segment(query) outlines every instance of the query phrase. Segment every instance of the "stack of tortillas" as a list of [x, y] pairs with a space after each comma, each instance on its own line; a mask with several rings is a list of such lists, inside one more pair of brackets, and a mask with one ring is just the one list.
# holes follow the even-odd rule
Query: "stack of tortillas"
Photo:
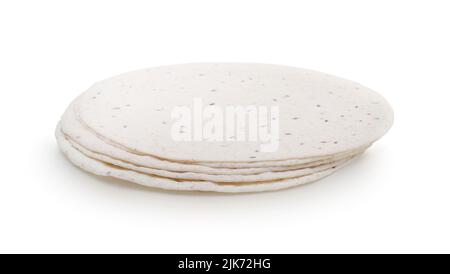
[[393, 111], [385, 99], [373, 91], [354, 82], [314, 71], [276, 65], [223, 63], [225, 64], [189, 64], [159, 67], [127, 73], [96, 83], [73, 102], [63, 116], [56, 130], [57, 141], [61, 149], [74, 164], [87, 171], [98, 175], [114, 177], [147, 186], [165, 189], [228, 192], [250, 192], [275, 190], [304, 184], [326, 177], [351, 161], [387, 132], [393, 122]]

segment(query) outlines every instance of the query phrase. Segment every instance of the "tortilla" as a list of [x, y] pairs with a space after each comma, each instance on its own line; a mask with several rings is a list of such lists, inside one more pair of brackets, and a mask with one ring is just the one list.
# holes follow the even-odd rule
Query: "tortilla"
[[244, 175], [240, 174], [232, 175], [221, 175], [205, 174], [193, 172], [176, 172], [139, 166], [116, 159], [90, 151], [70, 140], [66, 138], [73, 147], [88, 157], [94, 159], [123, 168], [147, 174], [178, 180], [195, 180], [228, 183], [235, 183], [258, 182], [278, 180], [290, 178], [294, 178], [311, 174], [332, 168], [334, 166], [339, 165], [347, 161], [355, 155], [333, 162], [310, 167], [281, 171], [268, 171], [255, 174]]
[[66, 156], [77, 166], [93, 174], [112, 177], [147, 186], [171, 190], [230, 192], [252, 192], [278, 190], [315, 181], [328, 176], [360, 155], [387, 132], [393, 123], [393, 112], [388, 102], [379, 94], [357, 83], [315, 71], [283, 66], [260, 64], [223, 63], [219, 64], [187, 64], [160, 67], [126, 73], [98, 82], [75, 99], [64, 113], [56, 130], [57, 143]]
[[[367, 146], [381, 137], [391, 127], [393, 120], [393, 112], [386, 100], [375, 92], [354, 82], [314, 71], [282, 66], [257, 64], [184, 64], [136, 71], [120, 75], [97, 83], [81, 96], [78, 112], [81, 121], [102, 139], [114, 144], [122, 149], [142, 155], [148, 155], [168, 161], [191, 163], [203, 162], [221, 166], [227, 164], [314, 158], [337, 154]], [[260, 152], [263, 141], [229, 141], [219, 142], [197, 141], [177, 141], [173, 139], [170, 120], [175, 108], [181, 106], [194, 107], [193, 98], [200, 98], [206, 106], [213, 105], [224, 108], [228, 106], [279, 106], [279, 148], [272, 152]]]
[[322, 171], [313, 174], [290, 179], [266, 182], [235, 184], [218, 183], [203, 181], [192, 181], [174, 180], [141, 173], [125, 169], [90, 158], [80, 152], [70, 145], [58, 126], [56, 130], [56, 138], [61, 150], [73, 164], [86, 171], [101, 176], [107, 176], [127, 181], [146, 186], [168, 190], [189, 191], [225, 192], [232, 193], [272, 191], [288, 188], [316, 181], [328, 176], [339, 169], [346, 165], [350, 160], [338, 166]]
[[[95, 133], [91, 132], [81, 125], [76, 116], [74, 109], [78, 100], [75, 100], [73, 104], [67, 109], [61, 120], [61, 126], [62, 130], [69, 138], [73, 142], [93, 152], [136, 165], [146, 167], [177, 172], [195, 172], [207, 174], [227, 175], [236, 174], [240, 175], [253, 174], [274, 171], [283, 171], [309, 167], [332, 162], [360, 153], [366, 149], [366, 147], [356, 150], [337, 155], [333, 155], [325, 158], [301, 159], [288, 161], [266, 162], [262, 163], [258, 167], [255, 162], [249, 167], [240, 168], [235, 166], [230, 168], [226, 167], [210, 167], [201, 162], [193, 164], [163, 160], [147, 155], [135, 154], [129, 151], [123, 150], [98, 138]], [[246, 163], [240, 163], [244, 167]]]

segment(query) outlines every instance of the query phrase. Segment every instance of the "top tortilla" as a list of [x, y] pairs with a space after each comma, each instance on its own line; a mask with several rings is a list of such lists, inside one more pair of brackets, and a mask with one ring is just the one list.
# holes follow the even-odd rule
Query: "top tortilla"
[[[174, 161], [189, 162], [248, 162], [271, 161], [317, 157], [345, 152], [367, 145], [377, 140], [391, 127], [393, 120], [393, 112], [386, 100], [375, 92], [354, 82], [318, 72], [296, 68], [275, 65], [226, 63], [224, 64], [190, 64], [167, 66], [131, 72], [110, 78], [95, 84], [81, 96], [77, 114], [86, 126], [100, 135], [123, 148], [137, 153]], [[194, 98], [200, 98], [205, 106], [211, 105], [222, 106], [278, 106], [280, 115], [279, 126], [279, 148], [273, 152], [260, 152], [260, 142], [250, 141], [227, 141], [221, 142], [199, 141], [174, 141], [171, 136], [171, 113], [176, 106], [192, 106]]]

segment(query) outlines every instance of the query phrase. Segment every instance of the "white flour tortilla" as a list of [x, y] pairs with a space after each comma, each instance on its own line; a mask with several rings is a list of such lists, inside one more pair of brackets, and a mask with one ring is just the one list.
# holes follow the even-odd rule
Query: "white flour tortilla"
[[[224, 163], [224, 167], [217, 168], [206, 166], [203, 163], [191, 164], [161, 160], [148, 155], [139, 155], [119, 148], [100, 139], [93, 133], [82, 126], [78, 121], [74, 110], [78, 100], [75, 100], [66, 111], [61, 120], [61, 126], [64, 133], [74, 142], [90, 151], [112, 158], [136, 165], [146, 167], [177, 172], [194, 172], [208, 174], [228, 175], [235, 174], [239, 175], [256, 174], [272, 171], [283, 171], [304, 168], [338, 161], [362, 152], [367, 148], [365, 147], [355, 151], [346, 152], [341, 154], [329, 156], [326, 158], [299, 159], [287, 161], [271, 161], [259, 164], [264, 167], [257, 167], [257, 163], [247, 163], [248, 167], [240, 168], [235, 164], [231, 167]], [[216, 163], [217, 166], [223, 163]], [[243, 167], [246, 163], [241, 163]], [[271, 164], [275, 166], [268, 166]]]
[[271, 181], [298, 177], [312, 174], [329, 169], [335, 166], [342, 164], [352, 158], [351, 156], [338, 161], [326, 164], [304, 168], [286, 171], [268, 172], [264, 172], [256, 174], [244, 175], [239, 174], [233, 175], [219, 175], [205, 174], [193, 172], [174, 172], [165, 170], [149, 168], [148, 167], [138, 166], [116, 159], [100, 154], [88, 150], [74, 142], [66, 138], [73, 147], [88, 157], [123, 168], [136, 171], [142, 173], [173, 179], [184, 180], [195, 180], [216, 182], [223, 183], [239, 183]]
[[56, 138], [61, 149], [73, 164], [89, 172], [97, 175], [113, 177], [146, 186], [159, 188], [169, 190], [207, 191], [236, 193], [243, 192], [249, 192], [272, 191], [291, 187], [315, 181], [325, 177], [329, 175], [345, 165], [349, 161], [339, 166], [313, 174], [291, 179], [270, 182], [241, 184], [226, 184], [201, 181], [179, 181], [158, 177], [124, 169], [111, 165], [102, 162], [88, 157], [70, 145], [66, 139], [58, 126], [56, 133]]
[[[382, 136], [392, 126], [393, 112], [386, 100], [374, 91], [353, 82], [318, 72], [282, 66], [255, 64], [186, 64], [142, 70], [123, 74], [97, 83], [81, 96], [79, 108], [79, 116], [84, 123], [104, 140], [110, 140], [118, 146], [138, 154], [149, 155], [168, 161], [203, 162], [221, 166], [228, 163], [242, 163], [266, 161], [284, 161], [292, 159], [305, 159], [337, 154], [367, 146]], [[170, 134], [170, 120], [172, 108], [182, 105], [192, 105], [192, 98], [201, 98], [206, 105], [215, 104], [219, 106], [234, 105], [245, 106], [249, 105], [268, 106], [277, 105], [280, 109], [280, 147], [275, 153], [258, 153], [260, 142], [225, 142], [226, 146], [220, 142], [174, 142]]]

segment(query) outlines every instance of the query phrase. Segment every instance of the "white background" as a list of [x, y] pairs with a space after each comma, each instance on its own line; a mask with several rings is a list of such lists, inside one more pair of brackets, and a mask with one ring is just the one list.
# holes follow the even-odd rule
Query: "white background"
[[[448, 1], [245, 1], [194, 1], [19, 1], [0, 1], [1, 178], [0, 183], [0, 252], [243, 252], [263, 253], [302, 252], [450, 252], [450, 182], [449, 178], [450, 62], [450, 5]], [[174, 193], [154, 190], [92, 176], [72, 166], [58, 150], [53, 134], [57, 121], [72, 99], [96, 81], [130, 70], [161, 65], [192, 62], [221, 62], [274, 63], [314, 69], [357, 81], [383, 94], [392, 103], [396, 116], [393, 128], [358, 161], [326, 179], [309, 185], [271, 193], [236, 195]]]

